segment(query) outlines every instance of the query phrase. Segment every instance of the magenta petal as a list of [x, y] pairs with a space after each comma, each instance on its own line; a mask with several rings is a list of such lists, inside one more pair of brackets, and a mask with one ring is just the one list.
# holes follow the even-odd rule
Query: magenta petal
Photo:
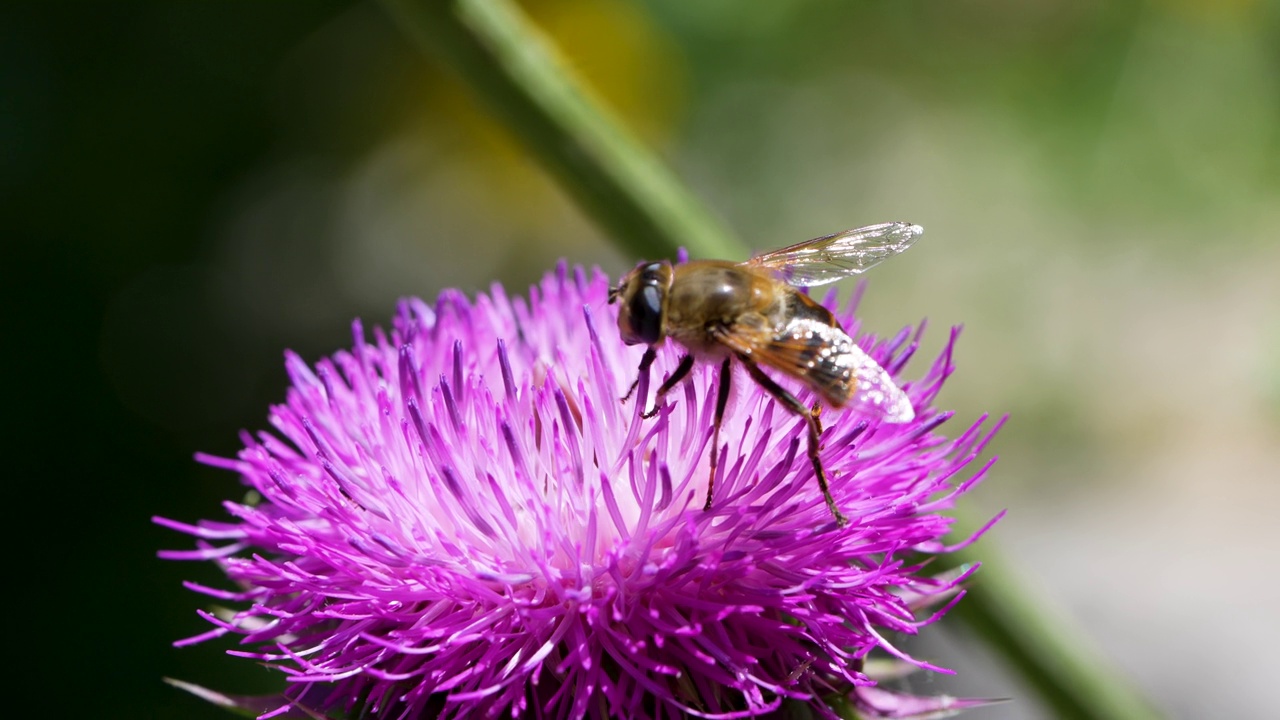
[[[823, 460], [848, 526], [837, 528], [816, 485], [796, 419], [742, 375], [717, 448], [710, 448], [713, 368], [696, 366], [689, 382], [666, 397], [654, 418], [642, 418], [643, 400], [678, 361], [678, 351], [665, 347], [630, 403], [618, 401], [635, 376], [641, 350], [619, 341], [605, 276], [562, 265], [524, 297], [509, 297], [499, 286], [473, 300], [449, 290], [433, 304], [404, 300], [389, 332], [355, 325], [354, 347], [311, 365], [291, 353], [284, 364], [292, 387], [268, 416], [272, 431], [246, 436], [236, 459], [198, 458], [235, 474], [262, 499], [254, 505], [228, 502], [223, 522], [156, 521], [196, 538], [196, 548], [164, 557], [215, 561], [234, 586], [225, 590], [190, 585], [240, 608], [233, 613], [203, 614], [215, 629], [195, 639], [227, 635], [240, 639], [232, 654], [265, 662], [286, 674], [293, 711], [385, 717], [745, 717], [768, 713], [784, 701], [811, 703], [858, 688], [860, 702], [895, 712], [931, 712], [961, 708], [875, 690], [861, 668], [869, 651], [885, 650], [918, 667], [931, 667], [894, 650], [884, 638], [915, 633], [957, 598], [964, 573], [930, 576], [921, 556], [942, 553], [951, 520], [937, 513], [981, 479], [986, 468], [969, 469], [995, 431], [979, 420], [950, 440], [938, 431], [952, 416], [931, 406], [952, 366], [954, 336], [922, 378], [901, 377], [920, 332], [903, 331], [887, 343], [863, 334], [857, 342], [906, 389], [917, 416], [906, 424], [881, 423], [849, 410], [824, 413]], [[714, 506], [702, 510], [711, 451], [722, 454]], [[852, 313], [836, 311], [852, 334], [858, 331]], [[813, 394], [786, 381], [805, 403]]]

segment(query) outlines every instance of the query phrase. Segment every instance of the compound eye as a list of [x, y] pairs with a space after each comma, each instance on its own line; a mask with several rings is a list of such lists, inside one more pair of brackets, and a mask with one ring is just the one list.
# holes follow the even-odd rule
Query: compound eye
[[662, 305], [662, 290], [655, 284], [646, 283], [632, 297], [628, 309], [633, 329], [638, 340], [646, 344], [655, 344], [661, 339]]

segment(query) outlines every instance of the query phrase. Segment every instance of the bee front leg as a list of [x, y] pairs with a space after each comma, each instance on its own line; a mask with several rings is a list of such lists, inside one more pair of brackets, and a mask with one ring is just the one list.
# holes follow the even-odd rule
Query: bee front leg
[[714, 485], [719, 456], [719, 434], [730, 391], [730, 385], [732, 374], [731, 357], [727, 357], [722, 364], [717, 378], [718, 388], [713, 427], [713, 434], [710, 461], [710, 474], [704, 511], [711, 509]]
[[808, 408], [790, 393], [779, 385], [748, 358], [739, 356], [751, 376], [765, 391], [791, 411], [805, 419], [808, 429], [808, 454], [824, 498], [838, 525], [843, 527], [849, 521], [840, 513], [830, 492], [826, 476], [819, 455], [819, 445], [821, 428], [817, 410]]
[[666, 394], [680, 382], [687, 377], [694, 363], [692, 355], [686, 354], [680, 361], [673, 373], [663, 382], [655, 396], [653, 409], [642, 413], [642, 418], [649, 419], [653, 417], [658, 413], [659, 404]]
[[656, 353], [653, 347], [649, 345], [643, 355], [637, 371], [636, 377], [630, 385], [626, 393], [621, 399], [621, 403], [626, 403], [635, 391], [638, 385], [641, 376], [648, 372], [656, 357]]

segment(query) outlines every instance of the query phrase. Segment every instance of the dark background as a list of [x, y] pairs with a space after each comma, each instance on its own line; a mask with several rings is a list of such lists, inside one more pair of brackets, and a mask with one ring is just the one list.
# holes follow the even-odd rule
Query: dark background
[[[161, 4], [6, 4], [0, 12], [0, 132], [5, 155], [0, 172], [4, 211], [5, 454], [12, 515], [8, 602], [9, 700], [30, 708], [26, 717], [229, 717], [219, 710], [161, 684], [163, 675], [197, 680], [222, 689], [248, 691], [269, 689], [249, 663], [220, 662], [214, 646], [172, 650], [172, 640], [202, 631], [193, 611], [203, 603], [179, 587], [183, 579], [219, 582], [211, 567], [159, 561], [157, 548], [190, 546], [189, 541], [149, 523], [153, 513], [191, 521], [217, 512], [217, 503], [237, 492], [232, 482], [191, 462], [194, 449], [234, 453], [236, 428], [259, 425], [268, 402], [279, 398], [279, 349], [247, 346], [234, 324], [217, 321], [194, 268], [209, 260], [214, 225], [230, 188], [281, 139], [271, 112], [270, 77], [293, 45], [342, 10], [341, 3], [241, 3], [218, 7], [167, 9]], [[138, 291], [137, 280], [169, 268], [158, 280], [172, 292], [165, 303]], [[236, 386], [233, 398], [218, 397], [224, 387], [210, 387], [210, 375]], [[107, 333], [115, 336], [117, 357], [108, 357]], [[330, 343], [342, 341], [342, 327], [336, 324]], [[147, 411], [167, 404], [164, 419]], [[312, 344], [297, 336], [281, 343]]]
[[[1272, 509], [1280, 498], [1280, 251], [1280, 13], [1275, 2], [851, 2], [706, 3], [545, 0], [526, 7], [606, 100], [754, 247], [776, 246], [858, 224], [910, 218], [929, 230], [919, 248], [877, 272], [865, 305], [869, 326], [885, 332], [930, 315], [936, 347], [945, 325], [967, 323], [957, 374], [943, 399], [965, 416], [1010, 411], [1014, 419], [996, 445], [1003, 461], [976, 499], [981, 512], [1014, 511], [992, 536], [1052, 608], [1177, 717], [1260, 716], [1270, 709], [1280, 589], [1272, 569], [1280, 541]], [[233, 477], [194, 464], [192, 453], [234, 454], [240, 428], [258, 429], [284, 388], [283, 349], [314, 359], [348, 343], [351, 317], [384, 322], [396, 297], [458, 286], [471, 293], [500, 278], [516, 293], [563, 256], [616, 271], [630, 265], [453, 81], [404, 43], [376, 5], [329, 2], [8, 4], [0, 8], [0, 202], [3, 212], [4, 446], [11, 505], [9, 609], [12, 697], [33, 716], [224, 718], [223, 713], [160, 683], [166, 675], [237, 693], [270, 691], [270, 678], [213, 643], [177, 650], [170, 643], [206, 629], [182, 580], [219, 584], [214, 567], [156, 560], [158, 548], [190, 548], [190, 539], [150, 524], [152, 514], [188, 522], [222, 516], [218, 503], [241, 493]], [[967, 679], [955, 692], [1026, 697], [1007, 674], [953, 644], [935, 650]], [[1039, 717], [1034, 703], [1023, 701], [975, 717]]]

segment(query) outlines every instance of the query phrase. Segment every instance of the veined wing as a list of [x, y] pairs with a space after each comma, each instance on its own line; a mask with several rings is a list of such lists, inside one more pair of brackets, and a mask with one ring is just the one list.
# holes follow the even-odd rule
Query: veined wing
[[744, 264], [748, 266], [767, 269], [792, 286], [807, 287], [830, 283], [865, 271], [882, 261], [907, 249], [924, 232], [920, 226], [905, 222], [894, 222], [868, 226], [813, 239], [753, 257]]

